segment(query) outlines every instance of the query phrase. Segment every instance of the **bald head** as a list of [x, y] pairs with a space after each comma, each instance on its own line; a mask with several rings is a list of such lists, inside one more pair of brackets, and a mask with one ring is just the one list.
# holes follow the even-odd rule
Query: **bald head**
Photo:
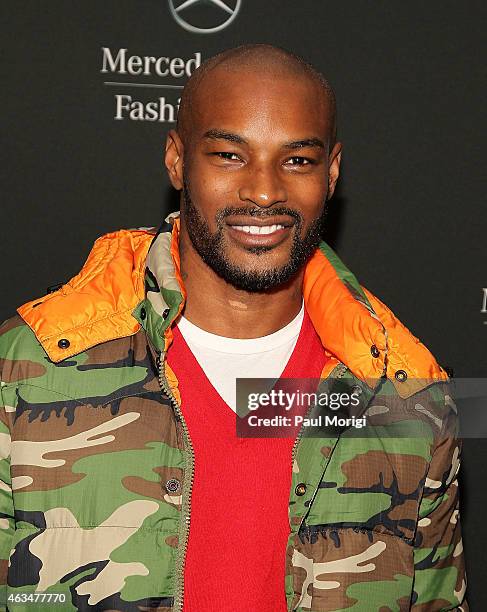
[[191, 136], [198, 114], [200, 99], [199, 93], [208, 88], [217, 88], [219, 83], [227, 76], [238, 74], [243, 78], [250, 74], [257, 74], [270, 79], [287, 79], [308, 81], [316, 92], [317, 111], [325, 114], [329, 128], [329, 147], [332, 148], [336, 141], [336, 104], [334, 92], [325, 77], [310, 64], [298, 56], [281, 48], [266, 44], [248, 44], [227, 50], [205, 61], [192, 75], [185, 86], [181, 99], [177, 121], [177, 130], [183, 142], [187, 143]]

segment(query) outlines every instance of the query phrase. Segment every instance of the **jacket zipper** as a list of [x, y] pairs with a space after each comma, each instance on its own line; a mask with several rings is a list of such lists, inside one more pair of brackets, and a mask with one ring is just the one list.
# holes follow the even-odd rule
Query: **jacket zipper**
[[[339, 363], [331, 372], [326, 380], [330, 379], [333, 375], [334, 378], [340, 378], [344, 375], [348, 368], [343, 363]], [[302, 436], [304, 429], [304, 422], [297, 435], [293, 445], [292, 452], [292, 468], [294, 468], [294, 464], [296, 457], [297, 447]], [[313, 405], [311, 405], [306, 412], [305, 417], [307, 419], [313, 408]], [[297, 608], [293, 608], [292, 612], [296, 612]]]
[[[161, 388], [169, 398], [181, 422], [188, 450], [189, 460], [189, 485], [187, 485], [188, 479], [185, 477], [182, 494], [182, 512], [184, 523], [183, 543], [179, 547], [175, 570], [177, 577], [176, 592], [174, 598], [174, 612], [181, 611], [183, 607], [184, 587], [184, 561], [186, 556], [188, 541], [190, 522], [191, 500], [191, 495], [194, 479], [194, 449], [189, 434], [189, 432], [180, 407], [171, 390], [166, 378], [166, 366], [165, 355], [162, 351], [158, 359], [158, 373], [159, 383]], [[328, 378], [334, 377], [341, 378], [344, 374], [348, 367], [340, 362], [330, 374]], [[292, 450], [292, 468], [296, 457], [297, 447], [303, 433], [304, 427], [304, 423], [300, 429], [294, 442]], [[314, 406], [310, 406], [306, 413], [305, 418], [307, 418]]]
[[166, 394], [169, 398], [182, 425], [185, 441], [187, 447], [189, 460], [188, 464], [189, 478], [185, 477], [183, 482], [182, 501], [183, 533], [183, 541], [179, 543], [175, 567], [175, 573], [177, 578], [173, 609], [175, 612], [182, 611], [183, 606], [184, 588], [184, 563], [187, 550], [190, 522], [191, 496], [194, 479], [194, 449], [189, 434], [189, 432], [180, 407], [169, 386], [166, 375], [166, 366], [165, 353], [161, 352], [158, 359], [158, 374], [160, 387]]

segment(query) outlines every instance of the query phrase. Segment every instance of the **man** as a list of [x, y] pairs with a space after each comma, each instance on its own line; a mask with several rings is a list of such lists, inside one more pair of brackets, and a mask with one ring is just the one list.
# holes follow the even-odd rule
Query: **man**
[[[226, 51], [203, 64], [190, 79], [183, 93], [177, 127], [168, 134], [165, 160], [171, 182], [181, 193], [181, 212], [171, 214], [160, 227], [116, 231], [98, 238], [80, 273], [58, 289], [24, 305], [0, 329], [2, 400], [1, 543], [2, 575], [8, 609], [227, 612], [438, 610], [468, 610], [458, 505], [459, 440], [455, 436], [455, 407], [449, 394], [448, 377], [429, 352], [376, 297], [364, 288], [321, 238], [326, 207], [338, 179], [342, 145], [336, 139], [334, 94], [324, 77], [298, 57], [269, 45], [249, 45]], [[356, 413], [375, 420], [372, 435], [354, 436], [351, 427], [294, 432], [293, 436], [238, 437], [236, 430], [236, 379], [242, 377], [317, 380], [358, 399]], [[422, 435], [401, 435], [403, 424]]]

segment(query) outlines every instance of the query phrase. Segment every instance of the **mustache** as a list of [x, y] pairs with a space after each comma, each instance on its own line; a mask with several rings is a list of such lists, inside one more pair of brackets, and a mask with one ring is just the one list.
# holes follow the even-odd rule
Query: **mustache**
[[[242, 206], [238, 207], [230, 206], [226, 206], [218, 210], [215, 216], [215, 220], [220, 228], [223, 226], [223, 222], [226, 217], [233, 215], [240, 215], [258, 218], [264, 218], [276, 216], [289, 216], [295, 220], [299, 232], [304, 222], [302, 215], [294, 209], [284, 206], [265, 208]], [[186, 205], [193, 205], [190, 191], [189, 182], [186, 176], [183, 176], [183, 198]]]
[[219, 224], [223, 222], [226, 217], [234, 215], [240, 215], [258, 218], [263, 218], [279, 216], [289, 216], [293, 218], [299, 226], [301, 225], [303, 220], [302, 215], [295, 210], [284, 206], [267, 208], [267, 209], [243, 207], [233, 207], [227, 206], [217, 212], [215, 218]]

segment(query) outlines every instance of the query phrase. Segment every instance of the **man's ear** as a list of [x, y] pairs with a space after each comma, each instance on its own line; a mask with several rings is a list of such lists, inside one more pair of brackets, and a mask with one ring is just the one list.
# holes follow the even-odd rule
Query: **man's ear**
[[328, 184], [328, 188], [327, 201], [333, 196], [339, 175], [340, 167], [342, 144], [338, 141], [334, 146], [329, 156]]
[[166, 138], [165, 159], [165, 163], [171, 183], [175, 189], [180, 190], [183, 188], [183, 165], [184, 147], [180, 137], [176, 130], [170, 130]]

